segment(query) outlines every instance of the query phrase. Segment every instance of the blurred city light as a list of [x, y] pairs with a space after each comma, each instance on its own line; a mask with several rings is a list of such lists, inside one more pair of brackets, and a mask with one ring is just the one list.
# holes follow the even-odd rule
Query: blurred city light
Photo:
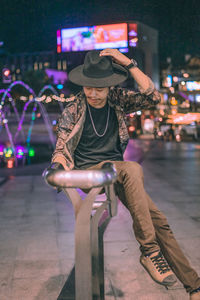
[[135, 114], [136, 113], [131, 113], [129, 114], [130, 118], [134, 118]]
[[13, 152], [12, 148], [9, 147], [4, 149], [4, 154], [6, 158], [10, 158], [13, 154]]
[[8, 68], [4, 68], [2, 71], [2, 79], [3, 83], [11, 83], [12, 79], [11, 76], [11, 72]]
[[177, 114], [169, 115], [168, 116], [169, 120], [167, 120], [167, 123], [178, 124], [191, 124], [193, 122], [200, 122], [200, 113], [189, 113], [185, 114], [181, 113], [175, 113]]
[[61, 90], [62, 88], [63, 90], [63, 85], [62, 84], [58, 84], [56, 87]]
[[7, 161], [7, 168], [9, 168], [10, 169], [14, 167], [14, 161], [15, 160], [11, 159]]
[[173, 80], [174, 82], [178, 82], [178, 80], [179, 80], [177, 76], [173, 76]]
[[200, 90], [200, 81], [188, 81], [187, 80], [186, 85], [188, 91], [193, 91]]
[[16, 157], [18, 158], [22, 158], [24, 154], [25, 150], [23, 146], [16, 146], [15, 150], [16, 152]]
[[4, 145], [0, 145], [0, 156], [3, 156], [4, 152]]
[[34, 157], [35, 156], [35, 152], [33, 148], [29, 148], [29, 149], [28, 153], [29, 157]]
[[176, 97], [172, 97], [171, 102], [170, 100], [171, 105], [175, 105], [174, 106], [178, 104], [178, 101], [174, 98]]
[[183, 76], [183, 77], [188, 78], [189, 76], [189, 74], [188, 73], [184, 73]]
[[9, 76], [10, 72], [11, 71], [7, 69], [7, 70], [4, 71], [4, 75], [7, 76]]
[[129, 131], [131, 132], [135, 131], [135, 127], [133, 126], [129, 126]]

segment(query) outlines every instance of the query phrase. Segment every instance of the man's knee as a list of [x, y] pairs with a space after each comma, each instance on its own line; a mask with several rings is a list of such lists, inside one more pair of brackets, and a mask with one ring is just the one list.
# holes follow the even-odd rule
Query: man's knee
[[120, 171], [120, 174], [124, 179], [128, 177], [128, 178], [137, 179], [143, 179], [143, 171], [141, 166], [136, 162], [132, 162], [126, 161], [125, 163], [124, 161], [123, 167]]
[[126, 162], [126, 167], [125, 165], [126, 171], [130, 176], [132, 176], [136, 175], [136, 177], [139, 176], [143, 176], [143, 172], [142, 168], [139, 163], [135, 162]]

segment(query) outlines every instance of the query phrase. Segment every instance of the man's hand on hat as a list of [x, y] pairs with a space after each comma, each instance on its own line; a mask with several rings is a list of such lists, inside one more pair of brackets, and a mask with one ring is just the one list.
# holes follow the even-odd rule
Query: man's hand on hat
[[100, 56], [111, 56], [114, 62], [123, 66], [128, 66], [131, 62], [131, 60], [126, 56], [119, 51], [120, 50], [107, 48], [105, 49], [100, 52]]

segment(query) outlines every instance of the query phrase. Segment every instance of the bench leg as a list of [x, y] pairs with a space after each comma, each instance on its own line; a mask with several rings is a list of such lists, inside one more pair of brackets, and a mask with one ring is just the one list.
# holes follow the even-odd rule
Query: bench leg
[[92, 250], [91, 243], [92, 245], [91, 236], [91, 214], [93, 203], [97, 195], [98, 195], [102, 188], [93, 188], [89, 193], [84, 200], [78, 212], [77, 213], [75, 229], [75, 286], [76, 300], [81, 300], [85, 299], [89, 300], [93, 300], [92, 291]]
[[92, 218], [91, 222], [92, 232], [92, 268], [93, 280], [92, 284], [93, 290], [93, 300], [104, 300], [104, 269], [103, 248], [103, 235], [99, 230], [99, 222], [103, 214], [107, 207], [107, 202], [104, 202], [96, 211]]

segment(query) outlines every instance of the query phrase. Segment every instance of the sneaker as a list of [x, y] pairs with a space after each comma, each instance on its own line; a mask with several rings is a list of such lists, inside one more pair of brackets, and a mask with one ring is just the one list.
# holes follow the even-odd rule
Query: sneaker
[[200, 300], [200, 286], [199, 288], [195, 290], [190, 293], [190, 300]]
[[142, 255], [141, 254], [140, 261], [140, 262], [150, 275], [154, 281], [165, 286], [171, 286], [175, 284], [177, 280], [163, 256], [161, 252], [157, 251], [159, 252], [155, 252], [148, 256]]

